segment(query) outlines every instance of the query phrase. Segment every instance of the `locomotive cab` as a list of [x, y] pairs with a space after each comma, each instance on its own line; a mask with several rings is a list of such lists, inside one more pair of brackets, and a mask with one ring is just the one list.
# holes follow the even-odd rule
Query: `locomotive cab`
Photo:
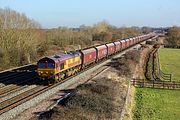
[[52, 60], [46, 57], [44, 58], [40, 60], [39, 60], [37, 65], [38, 67], [37, 71], [39, 76], [40, 76], [40, 78], [44, 80], [45, 79], [50, 79], [53, 75], [55, 73], [54, 68], [55, 70], [55, 62]]
[[37, 64], [38, 68], [37, 71], [40, 78], [40, 79], [45, 80], [51, 81], [54, 82], [58, 82], [65, 78], [66, 77], [70, 76], [74, 74], [78, 71], [80, 70], [82, 61], [81, 60], [81, 53], [77, 51], [69, 51], [71, 52], [67, 52], [56, 55], [55, 56], [45, 57], [39, 60]]

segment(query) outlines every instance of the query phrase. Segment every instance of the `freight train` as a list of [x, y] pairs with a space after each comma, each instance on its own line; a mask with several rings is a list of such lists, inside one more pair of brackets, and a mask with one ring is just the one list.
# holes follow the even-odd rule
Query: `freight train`
[[139, 36], [122, 40], [118, 40], [114, 42], [88, 48], [80, 50], [66, 52], [58, 54], [53, 56], [47, 57], [45, 57], [41, 59], [37, 62], [37, 71], [40, 78], [40, 79], [45, 80], [46, 80], [50, 83], [58, 82], [68, 77], [77, 73], [83, 69], [91, 65], [109, 57], [120, 52], [125, 49], [141, 42], [151, 38], [155, 36], [155, 34], [154, 33], [150, 33], [148, 34]]

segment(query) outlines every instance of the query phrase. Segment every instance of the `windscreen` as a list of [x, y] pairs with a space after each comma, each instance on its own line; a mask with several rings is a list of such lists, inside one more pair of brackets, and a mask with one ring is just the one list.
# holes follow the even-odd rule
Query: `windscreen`
[[54, 63], [47, 63], [47, 68], [55, 68]]
[[42, 62], [38, 63], [38, 68], [55, 68], [54, 63], [45, 63]]
[[46, 63], [38, 63], [38, 68], [46, 68]]

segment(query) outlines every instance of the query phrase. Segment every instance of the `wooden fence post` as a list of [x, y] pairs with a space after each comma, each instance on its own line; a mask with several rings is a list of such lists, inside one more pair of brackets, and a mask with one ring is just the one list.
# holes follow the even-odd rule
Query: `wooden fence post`
[[171, 74], [170, 73], [170, 82], [172, 78]]

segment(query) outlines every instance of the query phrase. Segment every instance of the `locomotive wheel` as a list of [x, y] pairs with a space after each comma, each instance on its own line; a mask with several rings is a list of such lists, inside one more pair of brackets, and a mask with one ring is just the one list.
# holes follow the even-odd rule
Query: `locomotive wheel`
[[57, 75], [55, 75], [54, 83], [58, 83], [59, 81], [59, 76]]

